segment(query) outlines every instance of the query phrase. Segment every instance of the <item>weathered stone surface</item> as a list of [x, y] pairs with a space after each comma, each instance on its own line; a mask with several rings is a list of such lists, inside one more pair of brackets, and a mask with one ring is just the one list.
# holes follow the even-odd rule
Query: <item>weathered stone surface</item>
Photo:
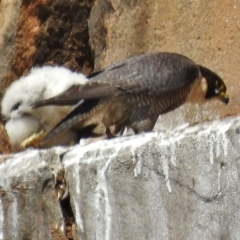
[[240, 153], [239, 134], [240, 124], [239, 119], [226, 119], [221, 122], [216, 122], [190, 128], [172, 133], [152, 133], [97, 142], [84, 147], [76, 147], [65, 155], [63, 159], [73, 207], [78, 231], [78, 239], [177, 239], [181, 240], [192, 239], [237, 239], [240, 233], [239, 224], [240, 215], [239, 206], [239, 161]]
[[[62, 239], [66, 239], [64, 231], [64, 222], [63, 218], [55, 190], [55, 179], [54, 174], [61, 168], [61, 164], [59, 160], [59, 156], [61, 153], [61, 149], [56, 151], [56, 149], [45, 152], [44, 151], [40, 152], [31, 150], [19, 154], [13, 155], [1, 162], [0, 167], [0, 239], [40, 239], [54, 239], [58, 240]], [[0, 158], [3, 160], [4, 156]]]
[[[230, 104], [226, 107], [217, 103], [199, 108], [195, 106], [185, 107], [171, 115], [164, 117], [163, 121], [175, 126], [186, 121], [192, 124], [203, 121], [217, 119], [221, 117], [238, 114], [239, 113], [240, 99], [238, 96], [240, 91], [239, 79], [240, 51], [239, 44], [240, 46], [240, 5], [237, 0], [220, 2], [216, 0], [210, 2], [206, 0], [202, 1], [156, 0], [141, 1], [139, 0], [123, 1], [115, 0], [97, 0], [94, 5], [91, 12], [89, 22], [89, 29], [90, 41], [95, 57], [95, 70], [102, 68], [116, 61], [136, 54], [155, 51], [164, 51], [177, 52], [186, 55], [198, 63], [206, 66], [215, 71], [223, 78], [227, 85], [230, 97]], [[196, 111], [199, 111], [197, 117], [195, 117]]]
[[54, 64], [63, 65], [86, 74], [90, 74], [93, 68], [93, 60], [88, 42], [89, 38], [88, 33], [88, 27], [87, 22], [93, 2], [93, 0], [76, 0], [72, 1], [58, 0], [46, 1], [46, 4], [41, 6], [37, 14], [40, 21], [41, 28], [40, 33], [37, 37], [36, 44], [37, 49], [34, 64]]
[[3, 77], [7, 75], [10, 72], [11, 68], [12, 60], [14, 56], [15, 38], [15, 34], [17, 27], [17, 21], [19, 14], [21, 1], [17, 0], [1, 0], [0, 3], [0, 17], [1, 15], [0, 22], [0, 93], [2, 94], [4, 91], [6, 87], [6, 83], [7, 82], [3, 81]]
[[6, 157], [0, 165], [0, 239], [59, 239], [50, 235], [54, 233], [60, 234], [63, 240], [64, 222], [56, 196], [55, 189], [56, 180], [60, 181], [61, 175], [55, 174], [65, 168], [65, 178], [69, 190], [72, 208], [75, 218], [72, 228], [74, 239], [177, 239], [182, 240], [203, 239], [238, 239], [240, 232], [239, 224], [240, 216], [239, 188], [240, 156], [240, 118], [230, 118], [219, 121], [211, 122], [180, 130], [144, 134], [99, 141], [85, 146], [76, 146], [69, 149], [55, 148], [44, 151], [29, 150], [19, 154]]

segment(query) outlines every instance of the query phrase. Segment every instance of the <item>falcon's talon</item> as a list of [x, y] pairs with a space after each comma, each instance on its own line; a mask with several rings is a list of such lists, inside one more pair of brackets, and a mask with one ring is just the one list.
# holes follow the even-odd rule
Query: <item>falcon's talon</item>
[[41, 132], [33, 134], [28, 138], [23, 141], [20, 146], [20, 147], [24, 149], [30, 147], [38, 148], [39, 147], [42, 140], [46, 135], [46, 134], [47, 133], [42, 130]]

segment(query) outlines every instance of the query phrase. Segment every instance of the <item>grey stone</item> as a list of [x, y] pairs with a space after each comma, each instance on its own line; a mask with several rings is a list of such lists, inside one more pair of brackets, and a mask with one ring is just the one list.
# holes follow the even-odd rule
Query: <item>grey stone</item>
[[[61, 166], [59, 159], [61, 151], [57, 149], [45, 151], [30, 150], [14, 155], [0, 163], [0, 239], [8, 240], [9, 239], [33, 239], [37, 240], [50, 239], [65, 239], [64, 234], [64, 223], [60, 206], [55, 191], [55, 181], [54, 174]], [[54, 238], [55, 234], [64, 236], [62, 238]]]
[[240, 118], [212, 122], [176, 131], [150, 133], [134, 136], [101, 141], [82, 147], [76, 147], [65, 155], [63, 159], [73, 208], [75, 214], [79, 239], [190, 239], [239, 239], [240, 230], [239, 225], [240, 214], [239, 175], [239, 134]]
[[119, 137], [111, 140], [101, 140], [85, 146], [75, 146], [71, 148], [55, 148], [47, 150], [29, 150], [17, 155], [10, 156], [0, 163], [0, 239], [59, 239], [52, 236], [53, 227], [63, 234], [64, 230], [64, 222], [61, 208], [58, 202], [55, 186], [57, 173], [63, 169], [65, 170], [65, 177], [68, 187], [72, 210], [75, 216], [76, 234], [75, 239], [132, 239], [176, 239], [180, 240], [207, 239], [239, 239], [240, 231], [239, 223], [240, 215], [240, 189], [239, 185], [240, 159], [240, 117], [235, 117], [173, 130], [154, 132], [139, 135]]

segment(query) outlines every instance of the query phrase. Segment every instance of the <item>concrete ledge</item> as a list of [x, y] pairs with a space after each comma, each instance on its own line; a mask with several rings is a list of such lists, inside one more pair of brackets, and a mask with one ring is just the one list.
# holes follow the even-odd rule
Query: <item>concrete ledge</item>
[[65, 178], [68, 186], [71, 206], [75, 219], [76, 230], [73, 234], [74, 239], [181, 239], [237, 239], [240, 234], [239, 222], [240, 218], [240, 189], [239, 184], [240, 160], [240, 118], [235, 117], [207, 123], [169, 132], [155, 132], [133, 136], [129, 136], [95, 142], [86, 146], [76, 146], [72, 148], [55, 148], [43, 151], [31, 150], [9, 157], [0, 163], [0, 239], [53, 239], [53, 229], [64, 237], [65, 228], [62, 211], [57, 199], [56, 188], [57, 174], [61, 169], [65, 169]]

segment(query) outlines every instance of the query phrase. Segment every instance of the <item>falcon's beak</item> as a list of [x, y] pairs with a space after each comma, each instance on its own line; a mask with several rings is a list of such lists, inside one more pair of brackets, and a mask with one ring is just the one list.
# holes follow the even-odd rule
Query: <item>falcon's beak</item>
[[228, 104], [229, 100], [229, 97], [227, 93], [222, 93], [224, 92], [220, 93], [219, 97], [222, 102], [226, 104]]

